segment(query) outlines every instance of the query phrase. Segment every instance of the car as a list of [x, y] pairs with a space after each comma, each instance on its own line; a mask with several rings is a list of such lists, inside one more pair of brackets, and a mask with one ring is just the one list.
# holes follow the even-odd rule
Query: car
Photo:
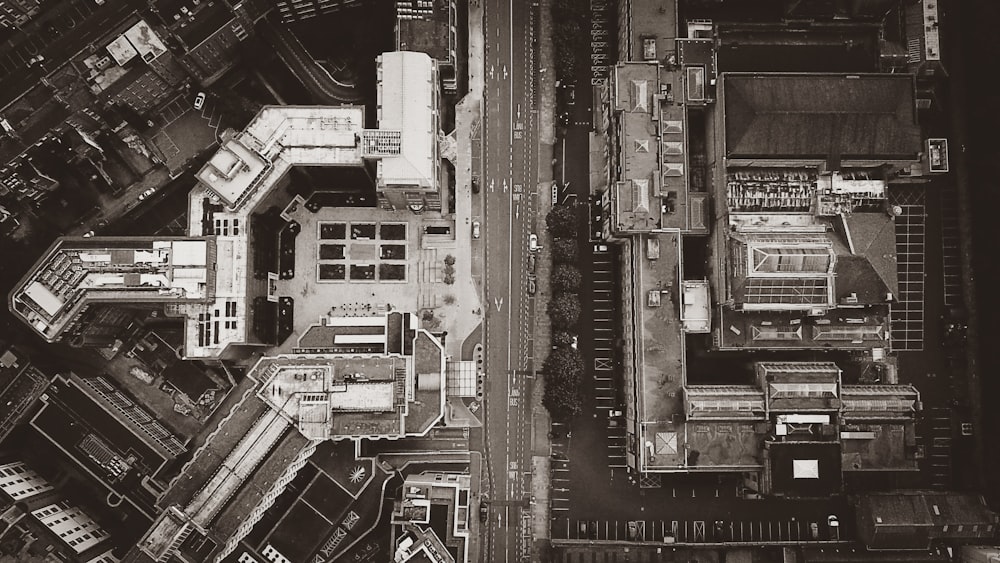
[[597, 521], [589, 521], [589, 539], [596, 540], [598, 535], [598, 525]]
[[571, 342], [570, 346], [574, 349], [578, 349], [578, 336], [574, 335]]
[[146, 190], [139, 195], [138, 198], [139, 201], [142, 201], [146, 199], [155, 193], [157, 188], [153, 187], [151, 187]]
[[578, 526], [578, 535], [580, 539], [585, 539], [588, 535], [588, 521], [579, 521]]
[[480, 225], [480, 221], [474, 221], [472, 224], [472, 239], [479, 239], [481, 234]]
[[597, 253], [604, 253], [608, 252], [608, 246], [605, 244], [595, 244], [594, 247], [594, 252]]
[[536, 269], [536, 262], [537, 262], [535, 254], [530, 254], [528, 258], [528, 270], [530, 274], [534, 274]]
[[622, 410], [618, 409], [613, 409], [609, 411], [609, 418], [623, 417], [624, 413]]
[[536, 280], [533, 275], [528, 277], [527, 284], [527, 291], [529, 295], [535, 295], [537, 289]]
[[637, 541], [639, 537], [638, 525], [636, 521], [628, 521], [627, 526], [627, 539], [630, 541]]
[[479, 509], [479, 515], [481, 523], [487, 520], [489, 514], [488, 499], [486, 496], [483, 496], [480, 502]]
[[480, 188], [479, 179], [478, 177], [473, 176], [471, 182], [471, 187], [472, 191], [474, 194], [478, 194], [480, 192]]
[[717, 540], [724, 540], [724, 522], [721, 520], [716, 520], [714, 523], [714, 530], [715, 536]]
[[94, 236], [95, 234], [96, 233], [92, 230], [91, 230], [81, 235], [85, 238], [89, 238]]
[[194, 103], [194, 110], [201, 110], [206, 100], [206, 96], [205, 92], [199, 92], [196, 96]]
[[818, 523], [812, 521], [809, 526], [810, 534], [811, 539], [819, 539], [819, 530]]
[[828, 528], [829, 528], [830, 539], [835, 541], [840, 539], [839, 526], [839, 518], [835, 515], [832, 514], [827, 517]]
[[529, 251], [534, 252], [540, 248], [538, 244], [538, 236], [534, 233], [530, 233], [529, 238], [528, 247]]

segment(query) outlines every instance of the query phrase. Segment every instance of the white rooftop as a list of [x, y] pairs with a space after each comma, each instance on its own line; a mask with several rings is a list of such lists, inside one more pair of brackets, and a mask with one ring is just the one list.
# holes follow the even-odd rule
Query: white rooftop
[[386, 156], [379, 161], [378, 168], [379, 183], [384, 186], [401, 185], [417, 185], [428, 189], [435, 185], [436, 154], [435, 147], [437, 143], [435, 85], [434, 61], [425, 53], [402, 51], [384, 53], [378, 57], [378, 126], [381, 131], [401, 131], [401, 154], [397, 156]]

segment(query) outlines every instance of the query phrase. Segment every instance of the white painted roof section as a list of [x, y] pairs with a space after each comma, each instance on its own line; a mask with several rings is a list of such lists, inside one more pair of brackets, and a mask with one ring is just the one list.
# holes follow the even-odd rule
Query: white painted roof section
[[[364, 106], [265, 106], [244, 130], [228, 141], [196, 175], [200, 182], [189, 197], [188, 232], [193, 236], [202, 236], [203, 199], [214, 194], [228, 204], [227, 210], [213, 214], [219, 220], [238, 221], [242, 228], [228, 235], [216, 234], [215, 279], [215, 301], [206, 305], [185, 306], [181, 312], [189, 318], [185, 325], [185, 355], [189, 358], [216, 358], [229, 344], [249, 342], [247, 299], [248, 269], [248, 228], [250, 212], [269, 194], [272, 187], [294, 166], [359, 166], [363, 164], [359, 139], [364, 125]], [[225, 311], [227, 302], [236, 305], [235, 324], [218, 323], [218, 342], [199, 342], [199, 315]], [[221, 172], [232, 169], [232, 178], [225, 178]]]
[[64, 304], [64, 301], [58, 297], [51, 291], [38, 281], [33, 281], [25, 290], [25, 294], [41, 307], [51, 316], [55, 316], [60, 311]]
[[378, 128], [383, 131], [396, 130], [401, 131], [401, 155], [383, 157], [378, 164], [379, 184], [384, 186], [399, 185], [417, 185], [427, 189], [435, 186], [435, 144], [437, 140], [437, 133], [434, 129], [436, 107], [434, 97], [434, 61], [425, 53], [397, 51], [384, 53], [378, 57]]
[[221, 198], [234, 211], [259, 201], [258, 192], [265, 195], [271, 186], [286, 173], [291, 166], [358, 166], [362, 164], [359, 141], [364, 121], [364, 108], [360, 106], [268, 106], [263, 108], [245, 130], [229, 139], [196, 175], [200, 182]]

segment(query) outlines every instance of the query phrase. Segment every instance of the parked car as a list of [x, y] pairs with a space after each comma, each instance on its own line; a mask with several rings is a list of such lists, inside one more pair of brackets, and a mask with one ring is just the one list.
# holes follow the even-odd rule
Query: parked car
[[819, 539], [819, 530], [818, 523], [814, 522], [809, 523], [810, 537], [813, 539]]
[[628, 521], [627, 526], [627, 539], [630, 541], [638, 541], [639, 537], [638, 525], [636, 521]]
[[715, 539], [719, 541], [724, 541], [725, 537], [724, 536], [724, 522], [721, 520], [716, 520], [714, 523], [714, 527]]
[[194, 103], [194, 110], [201, 110], [206, 100], [206, 96], [205, 92], [199, 92], [196, 96]]
[[597, 253], [603, 253], [608, 252], [608, 246], [605, 244], [595, 244], [594, 247], [594, 252]]
[[479, 239], [481, 234], [480, 229], [480, 222], [475, 220], [472, 224], [472, 235], [473, 239]]
[[832, 514], [827, 517], [827, 521], [829, 530], [830, 539], [836, 541], [840, 539], [839, 524], [839, 518], [835, 515]]
[[151, 187], [146, 190], [139, 195], [138, 198], [139, 201], [142, 201], [147, 198], [154, 194], [156, 192], [156, 188], [155, 187]]
[[538, 236], [534, 233], [529, 234], [529, 241], [528, 245], [529, 251], [534, 252], [540, 248], [538, 244]]
[[471, 182], [471, 186], [472, 192], [477, 195], [480, 191], [479, 178], [475, 176], [473, 176]]
[[534, 275], [529, 275], [527, 283], [527, 290], [529, 295], [535, 295], [537, 288], [536, 279]]
[[489, 509], [488, 505], [489, 499], [486, 495], [482, 495], [480, 499], [479, 509], [479, 513], [480, 521], [484, 523], [487, 519], [489, 514]]
[[528, 270], [530, 274], [535, 274], [536, 266], [536, 257], [534, 254], [530, 254], [528, 258]]
[[574, 335], [571, 342], [570, 346], [574, 349], [578, 349], [578, 336]]
[[598, 535], [598, 525], [597, 521], [589, 521], [589, 539], [596, 540]]
[[624, 416], [624, 412], [622, 410], [618, 409], [613, 409], [609, 411], [609, 418], [613, 418], [620, 417]]

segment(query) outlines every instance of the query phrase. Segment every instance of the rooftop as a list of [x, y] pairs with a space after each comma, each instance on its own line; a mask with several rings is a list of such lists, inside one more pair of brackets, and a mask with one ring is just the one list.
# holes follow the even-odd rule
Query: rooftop
[[210, 299], [217, 269], [208, 267], [215, 249], [214, 243], [211, 239], [134, 237], [128, 238], [89, 238], [63, 237], [54, 242], [37, 267], [29, 272], [12, 291], [9, 297], [10, 309], [49, 342], [57, 340], [73, 318], [91, 303], [118, 301], [124, 299], [134, 302], [198, 302]]
[[631, 270], [634, 276], [632, 301], [633, 305], [635, 364], [639, 400], [634, 414], [641, 428], [641, 444], [652, 444], [652, 454], [646, 446], [642, 448], [642, 467], [675, 467], [684, 463], [682, 428], [674, 420], [674, 416], [683, 414], [681, 389], [684, 384], [684, 346], [676, 296], [680, 283], [680, 233], [656, 233], [635, 238], [631, 248]]
[[840, 491], [842, 487], [840, 448], [837, 442], [768, 442], [766, 446], [769, 453], [768, 459], [770, 484], [770, 494], [798, 497], [825, 498]]
[[629, 48], [626, 59], [632, 61], [655, 60], [662, 60], [675, 50], [674, 41], [678, 36], [677, 0], [657, 0], [645, 2], [630, 2], [631, 12], [627, 20], [631, 27], [628, 31], [627, 44]]
[[921, 145], [915, 110], [913, 77], [908, 75], [769, 74], [759, 75], [725, 73], [721, 77], [724, 98], [726, 155], [728, 159], [789, 158], [829, 161], [839, 165], [840, 161], [916, 160]]
[[688, 212], [688, 184], [686, 172], [686, 113], [681, 102], [681, 75], [677, 72], [666, 71], [657, 64], [641, 63], [624, 63], [613, 67], [613, 103], [616, 114], [617, 152], [621, 173], [613, 189], [612, 209], [615, 232], [646, 232], [661, 228], [687, 229], [689, 225]]
[[822, 349], [827, 348], [869, 350], [876, 348], [889, 349], [889, 334], [888, 305], [883, 305], [865, 309], [833, 309], [820, 316], [811, 316], [806, 312], [737, 311], [725, 306], [719, 306], [715, 333], [718, 337], [718, 348], [723, 349]]
[[841, 452], [841, 463], [842, 471], [893, 471], [908, 470], [915, 471], [919, 469], [914, 454], [916, 439], [914, 425], [910, 423], [873, 422], [865, 424], [843, 424], [840, 428]]
[[435, 95], [436, 63], [428, 54], [409, 51], [382, 53], [378, 58], [377, 75], [378, 121], [379, 131], [385, 133], [396, 131], [400, 132], [398, 149], [382, 155], [377, 164], [377, 180], [380, 186], [418, 186], [422, 188], [434, 188], [438, 185], [437, 170], [437, 100]]

